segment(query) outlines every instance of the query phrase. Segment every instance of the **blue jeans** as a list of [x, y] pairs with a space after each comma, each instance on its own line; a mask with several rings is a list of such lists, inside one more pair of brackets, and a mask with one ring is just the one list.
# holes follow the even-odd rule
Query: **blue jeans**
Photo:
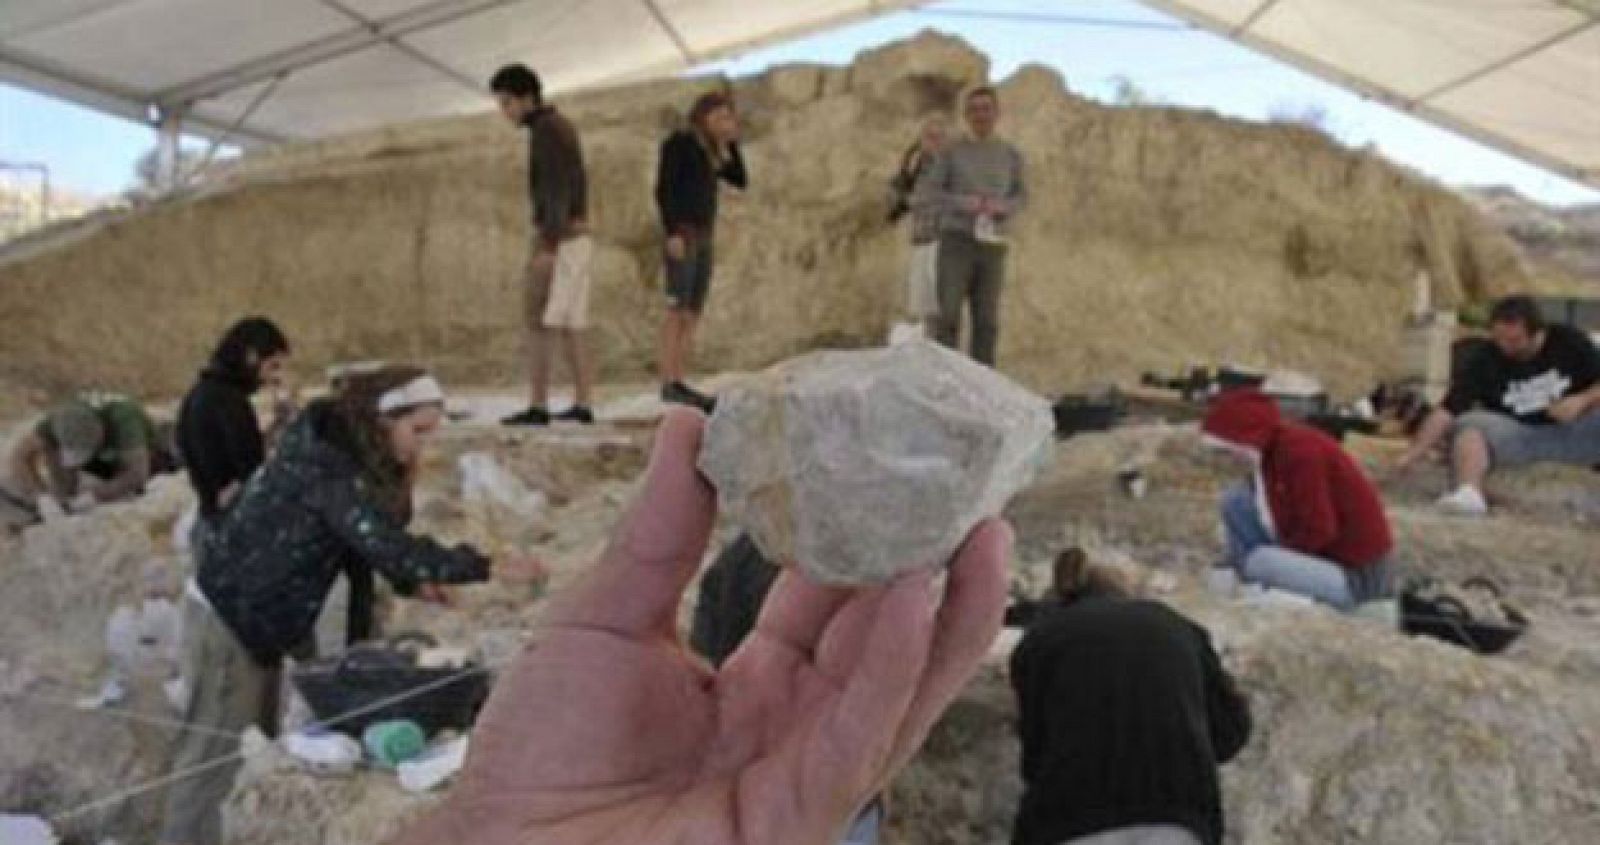
[[1222, 498], [1221, 514], [1227, 538], [1227, 563], [1236, 570], [1241, 581], [1302, 595], [1344, 611], [1352, 610], [1357, 602], [1344, 568], [1333, 562], [1278, 546], [1268, 532], [1258, 508], [1256, 495], [1249, 484], [1240, 484], [1229, 489]]

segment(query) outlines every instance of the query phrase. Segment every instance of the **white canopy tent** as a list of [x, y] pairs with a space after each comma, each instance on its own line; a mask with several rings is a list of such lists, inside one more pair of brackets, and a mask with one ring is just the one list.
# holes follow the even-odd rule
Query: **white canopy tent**
[[[485, 108], [483, 85], [496, 66], [519, 59], [537, 66], [551, 92], [568, 91], [675, 73], [749, 48], [920, 3], [914, 0], [210, 0], [3, 0], [0, 4], [0, 80], [168, 129], [169, 141], [182, 129], [248, 144], [321, 136], [407, 120]], [[1600, 0], [1144, 0], [1147, 4], [1580, 181], [1600, 187]]]
[[809, 0], [803, 3], [748, 0], [5, 0], [0, 3], [0, 80], [140, 121], [182, 120], [185, 130], [213, 136], [221, 132], [244, 144], [316, 137], [407, 120], [485, 109], [487, 79], [499, 65], [520, 60], [536, 66], [553, 93], [674, 73], [734, 52], [911, 4], [894, 0]]
[[1589, 185], [1600, 187], [1600, 0], [1143, 0], [1148, 4], [1369, 96]]

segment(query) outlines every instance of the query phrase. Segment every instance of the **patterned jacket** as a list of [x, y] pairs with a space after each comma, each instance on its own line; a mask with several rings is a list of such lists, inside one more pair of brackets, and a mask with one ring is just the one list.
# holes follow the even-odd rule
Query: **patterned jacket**
[[313, 403], [291, 426], [274, 454], [250, 480], [234, 505], [219, 521], [200, 555], [197, 583], [217, 614], [259, 662], [271, 665], [311, 633], [338, 572], [369, 566], [397, 585], [408, 586], [418, 582], [459, 583], [486, 580], [490, 561], [468, 546], [446, 548], [431, 539], [410, 535], [395, 517], [378, 505], [369, 491], [340, 422], [327, 403]]

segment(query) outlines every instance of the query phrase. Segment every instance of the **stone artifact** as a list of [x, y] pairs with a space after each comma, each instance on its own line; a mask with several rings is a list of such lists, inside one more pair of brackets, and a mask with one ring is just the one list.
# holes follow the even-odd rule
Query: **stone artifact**
[[905, 570], [944, 563], [979, 519], [999, 513], [1011, 496], [1030, 481], [1048, 450], [1053, 424], [1049, 403], [990, 369], [934, 344], [918, 341], [877, 351], [815, 353], [790, 360], [722, 394], [708, 428], [699, 466], [718, 489], [723, 509], [752, 536], [768, 560], [795, 562], [819, 582], [841, 584], [880, 583]]

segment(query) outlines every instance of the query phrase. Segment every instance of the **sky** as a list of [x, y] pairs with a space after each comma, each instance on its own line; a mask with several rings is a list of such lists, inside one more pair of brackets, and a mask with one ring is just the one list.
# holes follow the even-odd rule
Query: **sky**
[[[1600, 202], [1600, 192], [1356, 95], [1129, 0], [1056, 0], [1052, 2], [949, 0], [919, 10], [900, 12], [748, 54], [696, 70], [746, 74], [787, 62], [847, 63], [859, 51], [933, 28], [961, 36], [991, 57], [991, 75], [999, 81], [1024, 64], [1039, 63], [1058, 70], [1077, 94], [1112, 102], [1123, 79], [1149, 97], [1163, 104], [1208, 109], [1250, 121], [1317, 110], [1327, 116], [1323, 127], [1352, 148], [1371, 144], [1391, 159], [1452, 185], [1510, 185], [1529, 197], [1556, 205]], [[156, 142], [152, 129], [0, 84], [0, 162], [42, 162], [49, 166], [56, 187], [97, 196], [115, 194], [133, 185], [134, 162]]]

